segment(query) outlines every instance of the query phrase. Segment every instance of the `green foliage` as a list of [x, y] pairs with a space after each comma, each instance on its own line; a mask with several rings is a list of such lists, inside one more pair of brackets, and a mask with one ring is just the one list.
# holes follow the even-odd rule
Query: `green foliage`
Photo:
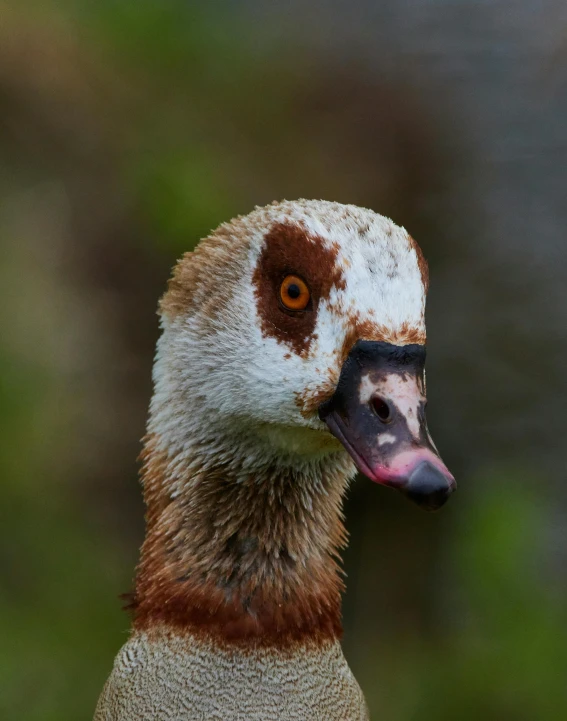
[[396, 721], [475, 721], [480, 717], [496, 718], [500, 721], [563, 721], [567, 707], [565, 628], [567, 624], [567, 609], [552, 584], [553, 574], [546, 555], [545, 529], [549, 511], [531, 490], [538, 482], [501, 470], [476, 480], [480, 490], [475, 496], [466, 492], [458, 499], [461, 504], [443, 571], [435, 580], [438, 609], [433, 622], [430, 637], [405, 637], [403, 647], [398, 646], [400, 636], [388, 638], [393, 646], [376, 649], [374, 671], [366, 676], [364, 685], [375, 690], [370, 697], [378, 719], [381, 712], [389, 719]]
[[564, 632], [567, 622], [567, 610], [553, 590], [551, 569], [547, 561], [546, 519], [551, 516], [541, 497], [532, 491], [539, 483], [524, 483], [520, 474], [511, 477], [505, 473], [492, 475], [484, 485], [485, 491], [465, 512], [453, 551], [453, 564], [456, 569], [457, 599], [452, 630], [443, 646], [443, 663], [439, 663], [430, 680], [433, 693], [428, 698], [437, 700], [429, 711], [421, 714], [419, 718], [473, 720], [484, 714], [498, 719], [559, 721], [564, 718], [567, 701], [565, 674], [567, 667], [567, 646], [564, 642]]
[[163, 152], [156, 157], [144, 156], [138, 165], [133, 168], [131, 181], [146, 216], [151, 225], [152, 234], [159, 235], [164, 245], [173, 248], [178, 254], [192, 249], [198, 239], [205, 236], [225, 218], [231, 216], [230, 203], [220, 190], [221, 184], [211, 160], [211, 153], [207, 157], [194, 148], [190, 152], [184, 148], [177, 151]]

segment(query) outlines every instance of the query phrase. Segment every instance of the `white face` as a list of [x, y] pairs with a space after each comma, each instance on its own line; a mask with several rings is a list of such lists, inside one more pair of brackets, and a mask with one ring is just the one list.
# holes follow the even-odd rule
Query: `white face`
[[[198, 431], [210, 439], [223, 434], [256, 434], [292, 453], [309, 453], [337, 444], [316, 414], [319, 404], [333, 394], [347, 353], [357, 340], [378, 340], [400, 345], [425, 342], [424, 318], [426, 266], [416, 245], [405, 230], [372, 211], [320, 201], [276, 203], [222, 227], [193, 254], [180, 261], [174, 280], [162, 303], [162, 332], [154, 371], [155, 389], [150, 428], [181, 446]], [[281, 282], [290, 274], [302, 278], [310, 292], [309, 306], [303, 311], [285, 310], [280, 297]]]

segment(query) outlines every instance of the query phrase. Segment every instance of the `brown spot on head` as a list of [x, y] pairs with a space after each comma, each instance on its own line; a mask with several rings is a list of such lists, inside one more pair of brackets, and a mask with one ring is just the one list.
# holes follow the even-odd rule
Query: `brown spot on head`
[[426, 339], [425, 332], [422, 328], [413, 326], [408, 323], [403, 323], [398, 329], [392, 329], [367, 319], [361, 320], [357, 314], [352, 314], [349, 318], [349, 327], [341, 348], [340, 355], [341, 366], [346, 359], [350, 351], [358, 340], [380, 341], [402, 346], [402, 345], [415, 344], [425, 345]]
[[426, 341], [426, 336], [425, 331], [423, 328], [412, 326], [406, 322], [401, 325], [394, 333], [390, 334], [391, 340], [388, 341], [397, 345], [407, 345], [412, 344], [425, 345]]
[[218, 227], [211, 235], [201, 241], [193, 252], [185, 253], [175, 267], [166, 292], [160, 302], [160, 313], [172, 320], [180, 316], [191, 315], [198, 309], [203, 322], [212, 320], [226, 311], [236, 279], [235, 267], [244, 267], [248, 245], [247, 230], [243, 219], [239, 217]]
[[317, 415], [319, 407], [326, 401], [331, 398], [335, 391], [339, 374], [335, 368], [331, 369], [330, 377], [315, 387], [296, 394], [295, 401], [303, 417], [308, 419]]
[[348, 329], [339, 352], [339, 362], [341, 368], [350, 351], [358, 340], [372, 340], [385, 341], [388, 335], [388, 331], [386, 327], [380, 324], [373, 322], [369, 319], [361, 320], [357, 312], [349, 314]]
[[[337, 264], [338, 248], [336, 244], [328, 248], [321, 237], [310, 233], [298, 222], [275, 223], [268, 232], [253, 277], [258, 310], [263, 336], [273, 337], [289, 346], [296, 354], [306, 354], [313, 339], [319, 304], [328, 297], [333, 287], [345, 289], [345, 282], [340, 268]], [[310, 305], [304, 310], [291, 312], [283, 307], [279, 299], [279, 290], [282, 282], [287, 275], [298, 275], [308, 286], [311, 293]]]
[[428, 264], [419, 245], [412, 237], [408, 235], [410, 243], [416, 254], [417, 258], [418, 267], [420, 271], [422, 282], [424, 288], [424, 292], [427, 293], [429, 286], [429, 275]]
[[192, 263], [193, 253], [187, 251], [175, 266], [172, 277], [168, 280], [168, 289], [160, 301], [159, 306], [160, 312], [170, 317], [174, 317], [187, 311], [192, 306], [194, 295], [197, 270], [196, 265]]

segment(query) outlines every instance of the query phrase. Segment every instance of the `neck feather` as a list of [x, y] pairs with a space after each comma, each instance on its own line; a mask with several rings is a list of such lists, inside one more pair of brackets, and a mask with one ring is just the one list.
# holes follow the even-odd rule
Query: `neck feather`
[[345, 545], [346, 536], [342, 521], [341, 505], [351, 468], [342, 451], [303, 463], [283, 464], [276, 460], [251, 463], [240, 460], [238, 452], [215, 453], [205, 461], [198, 449], [176, 453], [155, 434], [147, 436], [142, 454], [144, 494], [147, 507], [147, 528], [137, 575], [134, 614], [136, 629], [146, 629], [157, 624], [166, 624], [223, 642], [279, 645], [305, 640], [326, 640], [340, 637], [340, 595], [343, 588], [338, 561], [338, 550]]

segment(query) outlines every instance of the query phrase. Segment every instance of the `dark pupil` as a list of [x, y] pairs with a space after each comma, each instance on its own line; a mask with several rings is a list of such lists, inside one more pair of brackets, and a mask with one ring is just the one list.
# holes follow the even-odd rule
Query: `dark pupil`
[[300, 296], [301, 292], [300, 288], [297, 284], [293, 283], [288, 286], [288, 287], [287, 291], [288, 295], [291, 299], [296, 299]]

